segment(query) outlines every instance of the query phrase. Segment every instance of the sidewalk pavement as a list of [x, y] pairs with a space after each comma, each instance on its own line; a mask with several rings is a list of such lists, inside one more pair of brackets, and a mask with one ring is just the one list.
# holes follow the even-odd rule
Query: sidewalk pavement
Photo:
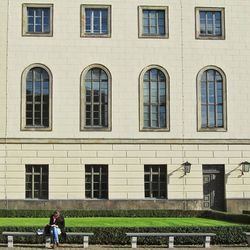
[[[131, 246], [125, 245], [127, 246], [106, 245], [91, 245], [86, 249], [91, 250], [132, 250]], [[250, 250], [250, 247], [246, 246], [216, 246], [212, 245], [210, 249], [211, 250]], [[10, 249], [15, 250], [25, 250], [46, 249], [44, 246], [40, 245], [31, 245], [27, 246], [18, 244], [13, 248]], [[83, 250], [82, 245], [72, 245], [63, 244], [59, 247], [55, 249], [59, 250]], [[168, 249], [167, 246], [140, 246], [136, 249], [141, 250], [159, 250]], [[205, 248], [200, 246], [195, 247], [191, 246], [175, 246], [175, 249], [180, 250], [205, 250]], [[0, 245], [0, 250], [3, 249], [8, 249], [6, 245]]]

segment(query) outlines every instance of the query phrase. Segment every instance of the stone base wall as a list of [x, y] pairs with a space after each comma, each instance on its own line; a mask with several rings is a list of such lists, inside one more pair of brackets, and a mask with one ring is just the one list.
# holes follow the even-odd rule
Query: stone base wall
[[227, 200], [226, 201], [227, 210], [228, 212], [237, 213], [243, 213], [241, 212], [245, 210], [249, 211], [250, 209], [250, 199], [229, 199]]
[[167, 209], [190, 210], [202, 210], [202, 200], [154, 200], [150, 201], [142, 200], [50, 200], [46, 201], [16, 200], [8, 200], [6, 201], [0, 201], [0, 209], [57, 209], [55, 208], [62, 209], [93, 209], [97, 210], [112, 209]]

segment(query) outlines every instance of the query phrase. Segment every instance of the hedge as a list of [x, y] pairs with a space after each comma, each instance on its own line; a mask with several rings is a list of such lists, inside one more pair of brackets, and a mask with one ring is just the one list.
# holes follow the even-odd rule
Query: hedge
[[[204, 217], [201, 215], [205, 212], [201, 210], [165, 210], [161, 209], [157, 210], [158, 209], [152, 210], [148, 209], [142, 210], [144, 209], [136, 210], [84, 210], [79, 209], [79, 210], [62, 210], [64, 217]], [[53, 210], [30, 210], [4, 209], [0, 209], [0, 217], [49, 217], [53, 212]]]
[[[93, 232], [95, 235], [90, 237], [90, 244], [111, 245], [130, 245], [130, 237], [127, 237], [125, 233], [130, 232], [207, 232], [216, 233], [216, 236], [212, 238], [212, 244], [220, 245], [224, 245], [247, 244], [246, 237], [241, 233], [245, 231], [250, 231], [250, 226], [244, 226], [238, 227], [173, 227], [151, 228], [92, 228], [88, 227], [74, 228], [66, 228], [66, 232]], [[145, 245], [162, 245], [167, 244], [167, 237], [138, 237], [138, 244]], [[180, 245], [185, 245], [202, 244], [203, 241], [201, 237], [176, 237], [175, 244]], [[20, 236], [16, 237], [15, 235], [14, 241], [17, 243], [40, 244], [44, 242], [43, 236], [25, 237]], [[0, 227], [0, 234], [4, 231], [36, 231], [38, 228], [30, 227]], [[77, 243], [82, 244], [82, 239], [79, 237], [67, 237], [66, 243], [71, 243], [75, 244]], [[0, 243], [6, 243], [7, 241], [6, 236], [0, 235]]]
[[[65, 217], [195, 217], [208, 218], [233, 222], [245, 224], [250, 224], [250, 214], [232, 214], [224, 212], [220, 212], [208, 210], [167, 210], [161, 209], [149, 210], [151, 209], [139, 210], [82, 210], [63, 210], [62, 213]], [[0, 217], [40, 217], [44, 218], [48, 217], [52, 214], [53, 210], [30, 210], [0, 209]]]

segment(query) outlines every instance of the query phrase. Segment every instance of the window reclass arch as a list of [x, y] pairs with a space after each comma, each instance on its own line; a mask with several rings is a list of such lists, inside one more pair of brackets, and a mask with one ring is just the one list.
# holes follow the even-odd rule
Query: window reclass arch
[[198, 116], [198, 131], [226, 131], [227, 126], [226, 119], [226, 77], [224, 72], [219, 68], [215, 66], [206, 66], [198, 73], [197, 80], [197, 92], [198, 100], [197, 104]]

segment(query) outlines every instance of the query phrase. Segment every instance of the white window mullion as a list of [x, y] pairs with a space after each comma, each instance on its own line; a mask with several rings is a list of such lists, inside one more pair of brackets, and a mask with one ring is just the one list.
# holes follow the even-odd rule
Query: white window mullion
[[32, 199], [34, 199], [34, 168], [32, 165]]
[[100, 30], [99, 33], [103, 33], [102, 28], [102, 12], [100, 9], [99, 15], [99, 19], [100, 17], [99, 21], [100, 23], [99, 22], [100, 26]]
[[206, 98], [207, 98], [206, 102], [207, 116], [207, 127], [209, 127], [209, 120], [210, 122], [209, 115], [209, 89], [208, 76], [208, 72], [206, 72]]
[[44, 81], [43, 80], [43, 76], [41, 73], [41, 94], [40, 92], [41, 100], [41, 104], [40, 102], [41, 108], [41, 112], [40, 116], [41, 120], [41, 124], [39, 125], [44, 126], [43, 119], [43, 87]]
[[34, 16], [33, 20], [34, 28], [34, 32], [36, 32], [36, 10], [34, 10]]
[[41, 32], [44, 32], [44, 10], [41, 10]]
[[217, 103], [217, 95], [216, 80], [216, 73], [214, 70], [214, 112], [215, 126], [216, 127], [218, 126], [217, 119], [217, 106], [218, 108]]
[[159, 14], [160, 13], [156, 12], [156, 34], [159, 34]]
[[92, 74], [93, 76], [93, 71], [91, 71], [91, 126], [95, 125], [94, 124], [94, 97], [93, 82], [93, 78]]
[[213, 12], [212, 15], [213, 21], [213, 25], [212, 30], [213, 30], [212, 34], [215, 35], [215, 12]]
[[157, 112], [158, 110], [157, 119], [158, 119], [157, 124], [158, 122], [157, 127], [160, 128], [160, 89], [159, 74], [159, 70], [157, 73]]
[[101, 109], [102, 111], [102, 107], [101, 103], [102, 105], [101, 96], [101, 70], [99, 70], [99, 118], [98, 116], [99, 122], [99, 126], [102, 126], [102, 114]]
[[94, 168], [95, 167], [91, 166], [91, 197], [93, 200], [94, 196]]
[[36, 73], [34, 69], [33, 71], [33, 79], [32, 84], [33, 86], [32, 91], [33, 89], [32, 98], [32, 125], [35, 126], [35, 91], [36, 89], [35, 90], [36, 86], [35, 88], [36, 83], [35, 85], [36, 80], [35, 77], [36, 77], [35, 75]]
[[91, 33], [94, 33], [94, 10], [92, 10], [91, 13]]

